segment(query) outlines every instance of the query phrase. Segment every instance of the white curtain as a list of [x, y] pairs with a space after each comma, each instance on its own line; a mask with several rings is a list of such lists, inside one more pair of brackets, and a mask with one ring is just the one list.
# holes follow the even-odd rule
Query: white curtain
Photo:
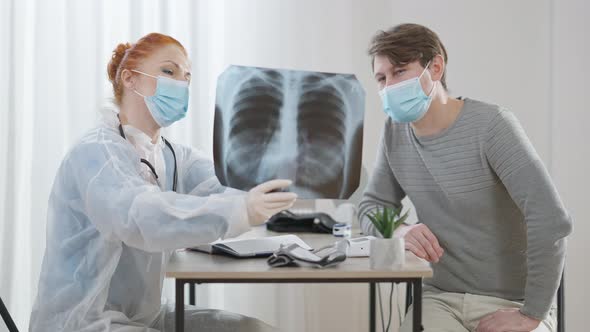
[[[91, 1], [63, 0], [0, 0], [0, 294], [21, 330], [26, 330], [36, 290], [45, 244], [45, 230], [47, 203], [55, 173], [64, 155], [82, 134], [96, 123], [99, 109], [112, 95], [105, 68], [117, 43], [135, 41], [143, 35], [155, 31], [171, 35], [185, 45], [192, 60], [191, 102], [188, 117], [164, 133], [171, 140], [197, 147], [211, 155], [215, 83], [218, 75], [228, 64], [236, 64], [357, 74], [365, 87], [373, 87], [366, 47], [370, 37], [377, 29], [390, 25], [390, 0], [375, 0], [369, 4], [352, 0], [301, 1], [183, 0], [95, 0]], [[259, 318], [290, 331], [366, 330], [368, 323], [368, 287], [362, 284], [348, 285], [204, 285], [198, 287], [197, 302], [199, 306], [225, 309]], [[378, 109], [377, 94], [367, 90], [367, 110]], [[375, 146], [369, 143], [365, 149], [365, 164], [372, 164]], [[376, 142], [380, 130], [369, 130], [364, 137], [369, 142]], [[367, 120], [365, 124], [379, 129], [383, 115]], [[166, 294], [173, 294], [168, 282], [165, 287]], [[0, 322], [0, 332], [6, 328]]]
[[[177, 124], [164, 134], [174, 141], [192, 145], [210, 153], [212, 149], [212, 125], [216, 75], [223, 69], [223, 45], [219, 43], [223, 32], [223, 2], [211, 1], [129, 1], [1, 0], [0, 5], [0, 121], [0, 233], [0, 293], [21, 331], [26, 329], [36, 290], [45, 243], [45, 230], [47, 203], [55, 173], [66, 152], [84, 132], [96, 124], [99, 108], [112, 97], [112, 90], [107, 78], [106, 66], [117, 43], [135, 41], [147, 33], [156, 31], [171, 35], [183, 43], [192, 58], [194, 77], [191, 88], [190, 112], [186, 120]], [[223, 298], [223, 288], [218, 287], [217, 296]], [[6, 328], [0, 322], [0, 332]]]

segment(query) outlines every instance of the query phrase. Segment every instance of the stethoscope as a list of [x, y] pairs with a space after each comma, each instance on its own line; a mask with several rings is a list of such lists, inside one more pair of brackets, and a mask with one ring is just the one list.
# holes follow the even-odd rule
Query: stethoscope
[[[177, 161], [176, 157], [175, 152], [170, 142], [163, 137], [162, 136], [163, 141], [170, 150], [172, 154], [174, 162], [173, 185], [172, 191], [176, 192], [177, 190], [178, 177], [177, 170]], [[148, 166], [148, 167], [154, 176], [157, 182], [159, 178], [156, 172], [155, 167], [147, 160], [141, 157], [140, 162]], [[125, 139], [127, 138], [125, 134], [121, 123], [120, 122], [118, 127], [120, 135]]]

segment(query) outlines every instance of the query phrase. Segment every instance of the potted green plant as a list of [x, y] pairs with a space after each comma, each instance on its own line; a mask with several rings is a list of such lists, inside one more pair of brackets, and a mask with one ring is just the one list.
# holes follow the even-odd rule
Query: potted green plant
[[394, 233], [397, 228], [402, 225], [409, 215], [409, 210], [401, 216], [403, 205], [396, 208], [382, 207], [378, 207], [373, 211], [367, 214], [367, 216], [382, 237], [371, 240], [370, 251], [370, 264], [372, 269], [382, 269], [389, 270], [401, 267], [405, 262], [405, 243], [403, 237], [394, 237]]

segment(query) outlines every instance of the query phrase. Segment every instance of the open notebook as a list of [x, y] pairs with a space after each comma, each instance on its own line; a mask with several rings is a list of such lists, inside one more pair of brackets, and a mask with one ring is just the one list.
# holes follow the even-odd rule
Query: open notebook
[[212, 254], [221, 254], [228, 255], [240, 258], [257, 257], [267, 257], [280, 248], [281, 245], [297, 244], [308, 251], [313, 249], [296, 235], [289, 234], [280, 236], [258, 238], [252, 239], [233, 239], [222, 241], [217, 241], [210, 244], [201, 245], [188, 249]]

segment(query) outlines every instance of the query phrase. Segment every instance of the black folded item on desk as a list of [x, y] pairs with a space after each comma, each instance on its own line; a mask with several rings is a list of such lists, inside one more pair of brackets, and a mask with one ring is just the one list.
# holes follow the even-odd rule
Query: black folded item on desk
[[268, 230], [276, 232], [301, 232], [324, 233], [332, 233], [332, 228], [337, 222], [329, 215], [325, 213], [314, 213], [296, 214], [290, 211], [286, 210], [272, 216], [266, 224]]

